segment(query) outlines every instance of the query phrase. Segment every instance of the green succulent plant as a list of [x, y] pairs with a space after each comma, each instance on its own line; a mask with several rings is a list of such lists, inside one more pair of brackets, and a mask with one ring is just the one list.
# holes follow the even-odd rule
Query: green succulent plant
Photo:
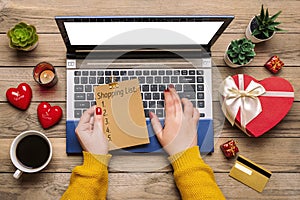
[[258, 38], [263, 39], [269, 38], [275, 31], [284, 31], [281, 29], [276, 27], [282, 22], [274, 22], [281, 13], [281, 11], [277, 12], [275, 15], [271, 16], [269, 15], [268, 8], [267, 8], [265, 12], [263, 5], [262, 4], [260, 15], [256, 16], [255, 15], [256, 24], [254, 29], [253, 30], [252, 35], [253, 35]]
[[251, 40], [245, 39], [247, 38], [244, 38], [240, 39], [231, 41], [227, 51], [227, 54], [232, 63], [240, 65], [244, 65], [248, 63], [249, 61], [255, 57], [255, 55], [256, 55], [254, 50], [255, 44], [252, 43]]
[[36, 32], [36, 28], [34, 26], [26, 24], [27, 23], [21, 22], [17, 24], [11, 29], [7, 32], [7, 36], [8, 36], [10, 40], [9, 45], [11, 48], [15, 48], [20, 50], [24, 50], [25, 51], [30, 50], [35, 46], [38, 41], [38, 36]]

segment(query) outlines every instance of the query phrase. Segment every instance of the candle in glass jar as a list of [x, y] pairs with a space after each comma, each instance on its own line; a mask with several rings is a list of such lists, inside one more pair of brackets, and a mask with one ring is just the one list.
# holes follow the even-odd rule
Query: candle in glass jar
[[40, 75], [40, 82], [43, 84], [47, 84], [49, 83], [54, 79], [55, 75], [53, 72], [54, 71], [48, 70], [44, 70], [46, 71], [42, 71]]
[[54, 67], [50, 63], [44, 62], [40, 62], [42, 63], [37, 64], [34, 69], [33, 72], [33, 76], [36, 82], [40, 84], [41, 86], [46, 87], [50, 87], [54, 86], [57, 82], [58, 79], [57, 78]]

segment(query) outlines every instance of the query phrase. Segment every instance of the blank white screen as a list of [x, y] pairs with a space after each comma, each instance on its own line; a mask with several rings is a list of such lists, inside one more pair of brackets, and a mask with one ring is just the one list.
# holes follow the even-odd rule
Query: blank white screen
[[215, 22], [64, 22], [71, 45], [176, 45], [197, 44], [204, 45], [208, 44], [211, 39], [222, 25], [223, 21], [219, 21]]

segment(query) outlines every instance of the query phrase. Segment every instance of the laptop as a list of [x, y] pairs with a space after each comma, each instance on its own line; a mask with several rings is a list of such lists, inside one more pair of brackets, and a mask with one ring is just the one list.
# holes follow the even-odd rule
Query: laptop
[[57, 16], [55, 19], [66, 47], [66, 76], [67, 81], [66, 96], [66, 150], [67, 154], [81, 153], [82, 149], [75, 135], [75, 129], [83, 112], [95, 104], [95, 99], [93, 87], [106, 83], [135, 79], [139, 80], [150, 143], [122, 149], [131, 152], [159, 152], [162, 148], [157, 139], [150, 123], [149, 112], [155, 112], [160, 119], [162, 124], [164, 123], [164, 99], [163, 92], [169, 84], [173, 84], [181, 97], [189, 98], [200, 113], [200, 117], [198, 125], [198, 143], [201, 153], [210, 153], [214, 151], [213, 113], [212, 108], [212, 72], [211, 47], [234, 18], [233, 16]]

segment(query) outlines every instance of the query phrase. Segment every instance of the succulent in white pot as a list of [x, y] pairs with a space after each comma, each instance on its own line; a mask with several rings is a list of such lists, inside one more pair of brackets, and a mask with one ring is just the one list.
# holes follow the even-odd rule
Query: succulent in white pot
[[249, 23], [246, 29], [246, 38], [251, 40], [254, 43], [258, 43], [266, 41], [272, 38], [277, 31], [284, 31], [276, 26], [282, 23], [280, 22], [274, 22], [281, 13], [281, 11], [277, 12], [275, 15], [271, 16], [270, 17], [269, 12], [267, 8], [265, 12], [263, 5], [262, 4], [260, 15], [257, 15], [252, 18]]
[[252, 43], [251, 40], [249, 40], [245, 38], [240, 38], [242, 39], [233, 40], [228, 46], [226, 52], [224, 56], [224, 60], [227, 65], [231, 67], [235, 68], [247, 65], [252, 61], [256, 54], [254, 50], [255, 44]]
[[26, 51], [30, 51], [37, 47], [39, 38], [36, 32], [36, 28], [32, 25], [27, 24], [23, 22], [21, 22], [17, 24], [7, 32], [7, 35], [9, 39], [9, 47], [13, 48], [14, 49]]

